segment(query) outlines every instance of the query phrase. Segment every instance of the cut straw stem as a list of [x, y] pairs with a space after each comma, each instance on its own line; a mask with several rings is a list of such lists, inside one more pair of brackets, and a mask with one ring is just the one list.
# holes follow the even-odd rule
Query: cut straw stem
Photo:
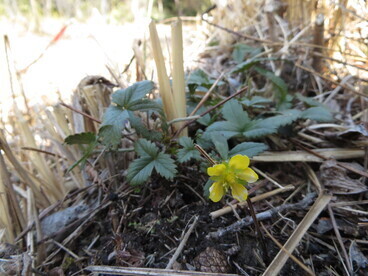
[[152, 45], [153, 56], [155, 61], [157, 71], [159, 86], [159, 91], [163, 102], [163, 106], [167, 119], [170, 121], [176, 118], [178, 118], [176, 109], [175, 108], [173, 95], [171, 91], [170, 82], [167, 73], [161, 46], [157, 32], [156, 25], [154, 21], [152, 21], [149, 26], [151, 43]]
[[[183, 48], [182, 25], [180, 18], [171, 24], [172, 46], [172, 67], [173, 89], [173, 96], [176, 107], [178, 117], [186, 117], [186, 107], [185, 84], [184, 73]], [[182, 132], [178, 136], [188, 136], [188, 131], [185, 127]], [[174, 124], [180, 128], [183, 124], [182, 122]]]

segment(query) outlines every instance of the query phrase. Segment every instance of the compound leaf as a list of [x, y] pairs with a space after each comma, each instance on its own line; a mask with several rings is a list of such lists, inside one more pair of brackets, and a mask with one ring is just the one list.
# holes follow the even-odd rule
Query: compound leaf
[[178, 154], [177, 152], [178, 161], [181, 163], [186, 162], [193, 158], [193, 159], [200, 160], [201, 158], [199, 152], [197, 151], [193, 142], [189, 137], [181, 137], [179, 140], [179, 144], [184, 148], [179, 149]]
[[149, 178], [152, 172], [154, 168], [159, 174], [167, 179], [171, 179], [175, 176], [176, 172], [176, 167], [173, 159], [169, 155], [159, 151], [156, 145], [149, 141], [145, 139], [139, 139], [135, 144], [135, 150], [140, 157], [132, 162], [131, 163], [127, 171], [127, 180], [133, 185], [137, 185], [142, 184]]
[[103, 116], [103, 121], [99, 130], [98, 136], [102, 139], [102, 144], [116, 148], [119, 144], [122, 136], [122, 131], [129, 117], [128, 111], [118, 106], [114, 106], [110, 105], [107, 109]]
[[301, 116], [302, 118], [314, 120], [320, 122], [330, 122], [334, 120], [332, 115], [330, 111], [326, 108], [322, 106], [317, 106], [319, 107], [312, 107], [305, 110], [301, 113]]
[[238, 154], [245, 155], [249, 157], [252, 157], [264, 151], [268, 148], [266, 144], [262, 143], [250, 142], [244, 142], [240, 144], [239, 144], [232, 149], [230, 150], [229, 155], [230, 157]]
[[122, 89], [115, 92], [112, 96], [112, 101], [118, 105], [127, 109], [130, 109], [130, 106], [134, 105], [135, 102], [140, 100], [146, 96], [154, 88], [153, 83], [154, 82], [150, 81], [145, 80], [145, 81], [138, 82], [130, 86], [125, 89]]

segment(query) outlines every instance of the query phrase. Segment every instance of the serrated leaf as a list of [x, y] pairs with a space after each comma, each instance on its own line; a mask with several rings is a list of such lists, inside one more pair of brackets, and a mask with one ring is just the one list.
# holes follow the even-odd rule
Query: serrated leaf
[[264, 124], [264, 120], [256, 120], [249, 122], [245, 127], [240, 135], [248, 139], [259, 138], [272, 134], [277, 132], [277, 127], [273, 125], [266, 125]]
[[246, 123], [249, 122], [249, 118], [247, 112], [244, 111], [241, 104], [236, 100], [231, 100], [224, 104], [224, 105], [222, 109], [222, 113], [225, 119], [237, 125], [242, 126]]
[[[216, 81], [212, 79], [202, 70], [201, 69], [197, 69], [190, 74], [188, 79], [187, 80], [187, 84], [190, 90], [197, 89], [197, 87], [204, 86], [202, 87], [210, 88], [213, 84]], [[220, 86], [224, 84], [224, 82], [220, 81], [217, 84], [217, 86]]]
[[162, 115], [163, 112], [162, 105], [161, 105], [157, 102], [147, 99], [140, 99], [142, 100], [135, 101], [131, 103], [128, 107], [129, 110], [132, 111], [155, 111]]
[[214, 143], [216, 149], [220, 156], [223, 160], [226, 160], [228, 157], [229, 150], [227, 140], [224, 135], [218, 134], [213, 134], [211, 138], [212, 138], [212, 142]]
[[169, 180], [172, 180], [174, 177], [177, 171], [176, 168], [176, 166], [173, 159], [167, 154], [160, 152], [154, 162], [154, 166], [157, 172], [162, 176]]
[[320, 122], [331, 122], [334, 120], [332, 115], [330, 111], [324, 107], [320, 106], [318, 107], [312, 107], [305, 110], [301, 113], [301, 118], [314, 120]]
[[178, 161], [181, 163], [187, 162], [188, 161], [193, 158], [193, 159], [200, 160], [201, 158], [199, 152], [197, 151], [193, 142], [189, 137], [181, 137], [178, 142], [184, 148], [179, 149], [178, 154], [177, 152]]
[[112, 94], [112, 101], [118, 105], [127, 109], [136, 101], [138, 101], [145, 97], [147, 94], [151, 92], [154, 87], [152, 81], [148, 81], [146, 80], [144, 81], [138, 82], [128, 87], [129, 88], [119, 90]]
[[229, 156], [231, 157], [238, 154], [245, 155], [251, 158], [252, 157], [268, 149], [268, 147], [267, 145], [263, 143], [249, 142], [244, 142], [240, 144], [239, 144], [229, 151]]
[[154, 168], [159, 174], [167, 179], [172, 179], [175, 175], [177, 171], [174, 162], [170, 156], [161, 152], [158, 152], [157, 146], [145, 139], [139, 139], [135, 144], [135, 150], [140, 157], [132, 162], [131, 163], [128, 169], [127, 178], [129, 182], [133, 185], [138, 185], [144, 183], [149, 177], [152, 173]]
[[147, 157], [148, 156], [152, 158], [156, 158], [158, 154], [159, 150], [157, 146], [153, 143], [145, 139], [141, 138], [142, 139], [138, 139], [134, 146], [135, 150], [139, 156], [143, 157]]
[[88, 132], [84, 132], [82, 133], [75, 134], [73, 135], [69, 135], [69, 136], [65, 138], [64, 142], [69, 145], [77, 144], [81, 145], [82, 144], [89, 144], [95, 142], [97, 138], [95, 134], [96, 133]]
[[213, 132], [220, 132], [224, 137], [228, 139], [235, 136], [240, 135], [242, 134], [242, 130], [243, 128], [231, 122], [225, 121], [219, 121], [212, 124], [208, 127], [207, 127], [206, 131], [202, 137], [207, 140], [210, 140]]
[[162, 139], [162, 133], [152, 130], [150, 130], [144, 125], [142, 121], [139, 117], [135, 116], [133, 112], [129, 112], [129, 120], [131, 124], [132, 127], [136, 130], [137, 134], [143, 137], [152, 141], [158, 141]]
[[290, 124], [295, 121], [299, 119], [302, 113], [300, 110], [295, 109], [291, 109], [289, 110], [285, 110], [280, 113], [282, 113], [281, 115], [277, 115], [263, 120], [261, 124], [262, 126], [267, 127], [274, 127], [276, 128]]
[[241, 103], [249, 107], [262, 108], [264, 107], [263, 104], [271, 103], [272, 101], [269, 99], [263, 97], [257, 96], [255, 96], [250, 99], [243, 99]]
[[150, 176], [154, 167], [154, 164], [151, 157], [147, 156], [148, 157], [142, 157], [137, 159], [130, 163], [129, 167], [127, 171], [127, 179], [130, 183], [132, 185], [139, 185], [144, 183]]
[[212, 135], [212, 133], [217, 133], [223, 135], [227, 139], [234, 137], [257, 138], [265, 136], [277, 132], [277, 127], [270, 125], [262, 125], [263, 120], [256, 120], [250, 121], [247, 113], [243, 109], [240, 103], [235, 100], [231, 100], [225, 104], [222, 110], [223, 115], [227, 121], [222, 121], [216, 122], [209, 126], [206, 130], [205, 136], [208, 135]]
[[102, 144], [109, 146], [117, 147], [120, 143], [122, 135], [122, 131], [129, 117], [128, 111], [118, 106], [109, 106], [103, 116], [103, 121], [99, 130], [98, 136], [102, 139]]

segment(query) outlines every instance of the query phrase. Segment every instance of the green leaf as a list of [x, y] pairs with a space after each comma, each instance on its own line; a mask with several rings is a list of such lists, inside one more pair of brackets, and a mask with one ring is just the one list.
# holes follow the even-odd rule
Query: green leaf
[[326, 108], [322, 106], [318, 106], [320, 107], [312, 107], [305, 110], [301, 113], [301, 116], [302, 118], [314, 120], [320, 122], [330, 122], [334, 121], [333, 117], [330, 111]]
[[65, 138], [64, 142], [69, 145], [78, 144], [89, 144], [95, 142], [97, 139], [95, 133], [89, 132], [85, 132], [76, 134], [72, 135], [69, 135], [69, 136]]
[[139, 139], [135, 144], [135, 150], [140, 157], [132, 162], [131, 163], [127, 171], [127, 178], [129, 182], [133, 185], [138, 185], [143, 183], [149, 178], [154, 168], [159, 174], [167, 179], [171, 179], [175, 176], [176, 172], [176, 167], [173, 159], [167, 154], [160, 152], [156, 145], [145, 139]]
[[[196, 87], [201, 86], [208, 88], [210, 88], [213, 84], [216, 81], [210, 78], [203, 70], [199, 69], [198, 69], [190, 73], [188, 80], [187, 78], [187, 84], [190, 90], [196, 89]], [[217, 84], [217, 86], [220, 86], [224, 84], [224, 82], [220, 81]]]
[[278, 130], [275, 126], [262, 124], [263, 120], [256, 120], [250, 121], [247, 113], [243, 109], [240, 103], [235, 100], [231, 100], [225, 104], [222, 110], [223, 115], [226, 121], [222, 121], [216, 122], [209, 126], [206, 130], [205, 137], [214, 133], [218, 135], [221, 134], [227, 139], [234, 137], [257, 138], [270, 134], [274, 133]]
[[236, 44], [232, 53], [232, 57], [235, 62], [240, 63], [244, 60], [246, 56], [252, 57], [262, 52], [262, 48], [256, 48], [243, 44]]
[[131, 124], [132, 127], [136, 130], [137, 134], [143, 137], [152, 141], [158, 141], [162, 139], [162, 133], [152, 130], [151, 130], [147, 128], [139, 117], [135, 116], [133, 112], [129, 112], [129, 120]]
[[167, 179], [172, 180], [174, 177], [177, 171], [176, 168], [176, 166], [173, 159], [167, 154], [160, 152], [154, 162], [154, 166], [156, 170], [159, 174]]
[[290, 98], [287, 97], [288, 93], [288, 88], [285, 82], [281, 78], [277, 76], [272, 72], [259, 67], [256, 67], [255, 69], [258, 73], [262, 75], [268, 79], [275, 85], [279, 92], [278, 99], [278, 106], [280, 106], [282, 105], [290, 99]]
[[252, 157], [264, 151], [268, 148], [266, 144], [262, 143], [250, 142], [244, 142], [240, 144], [239, 144], [232, 149], [230, 150], [229, 155], [231, 157], [238, 154], [245, 155], [251, 158]]
[[154, 167], [154, 164], [151, 157], [142, 157], [138, 159], [137, 159], [130, 163], [129, 167], [127, 171], [127, 179], [130, 183], [132, 185], [139, 185], [145, 182], [150, 176]]
[[228, 159], [228, 155], [229, 151], [227, 140], [224, 135], [218, 134], [213, 134], [211, 138], [212, 138], [212, 142], [213, 142], [217, 151], [220, 155], [220, 157], [224, 160]]
[[181, 137], [178, 142], [184, 148], [179, 149], [178, 154], [177, 152], [178, 161], [181, 163], [189, 161], [191, 159], [201, 160], [200, 154], [199, 154], [198, 150], [196, 150], [195, 146], [192, 140], [188, 137]]
[[118, 105], [127, 109], [135, 102], [140, 100], [146, 96], [147, 94], [151, 92], [154, 87], [152, 81], [146, 81], [148, 80], [144, 81], [138, 82], [127, 88], [116, 91], [112, 96], [112, 101]]
[[120, 143], [122, 135], [122, 131], [126, 124], [129, 117], [128, 111], [118, 106], [109, 106], [103, 116], [103, 121], [99, 130], [98, 136], [102, 139], [102, 144], [116, 148]]
[[210, 193], [209, 190], [210, 188], [214, 182], [215, 181], [213, 181], [209, 179], [208, 180], [205, 185], [203, 189], [204, 190], [203, 195], [204, 193], [204, 197], [209, 198]]
[[243, 111], [243, 108], [241, 104], [236, 100], [230, 100], [224, 105], [222, 109], [222, 113], [223, 115], [226, 120], [234, 123], [240, 126], [244, 125], [244, 123], [249, 122], [249, 118], [247, 112]]
[[280, 111], [281, 115], [277, 115], [263, 120], [264, 121], [260, 124], [266, 127], [273, 127], [271, 126], [278, 128], [278, 127], [287, 125], [299, 119], [302, 113], [300, 110], [295, 109], [291, 109], [289, 110], [285, 110], [281, 112]]
[[324, 106], [323, 104], [315, 100], [311, 97], [306, 97], [302, 95], [299, 93], [297, 93], [296, 96], [299, 100], [303, 102], [307, 105], [311, 107]]
[[138, 139], [134, 146], [135, 150], [139, 156], [143, 157], [147, 157], [148, 156], [152, 158], [153, 158], [157, 157], [159, 150], [155, 144], [145, 139]]
[[271, 100], [263, 97], [257, 96], [255, 96], [250, 99], [245, 99], [241, 101], [241, 103], [249, 107], [260, 108], [264, 108], [263, 104], [267, 104], [272, 102]]
[[237, 73], [243, 72], [248, 70], [255, 65], [262, 61], [264, 59], [260, 59], [256, 58], [257, 59], [252, 59], [242, 62], [234, 67], [231, 71], [230, 74]]

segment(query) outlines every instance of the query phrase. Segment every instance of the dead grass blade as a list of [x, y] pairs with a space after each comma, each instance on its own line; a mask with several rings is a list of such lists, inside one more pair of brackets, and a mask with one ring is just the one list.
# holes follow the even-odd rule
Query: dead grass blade
[[[283, 151], [281, 152], [265, 152], [257, 156], [255, 156], [250, 160], [261, 162], [322, 162], [325, 160], [310, 153], [302, 151]], [[323, 149], [317, 149], [312, 151], [318, 154], [322, 155], [327, 158], [333, 158], [338, 160], [345, 159], [350, 159], [359, 158], [363, 157], [365, 153], [364, 150], [355, 148], [325, 148]]]
[[263, 224], [262, 222], [261, 225], [263, 229], [266, 233], [278, 247], [282, 250], [296, 263], [304, 270], [310, 275], [315, 275], [312, 271], [299, 260], [288, 251], [285, 248], [280, 242], [276, 240]]
[[49, 199], [40, 191], [39, 187], [20, 163], [15, 156], [9, 146], [2, 132], [0, 130], [0, 147], [4, 152], [7, 158], [19, 175], [20, 177], [25, 183], [27, 185], [31, 188], [34, 193], [37, 203], [41, 208], [43, 208], [47, 207], [50, 203]]
[[[294, 232], [285, 244], [284, 247], [288, 252], [292, 253], [301, 240], [308, 229], [314, 221], [330, 201], [332, 197], [331, 195], [323, 194], [318, 197], [314, 204], [300, 223]], [[279, 252], [263, 274], [264, 276], [268, 276], [277, 275], [285, 264], [289, 256], [284, 250], [279, 251]]]

